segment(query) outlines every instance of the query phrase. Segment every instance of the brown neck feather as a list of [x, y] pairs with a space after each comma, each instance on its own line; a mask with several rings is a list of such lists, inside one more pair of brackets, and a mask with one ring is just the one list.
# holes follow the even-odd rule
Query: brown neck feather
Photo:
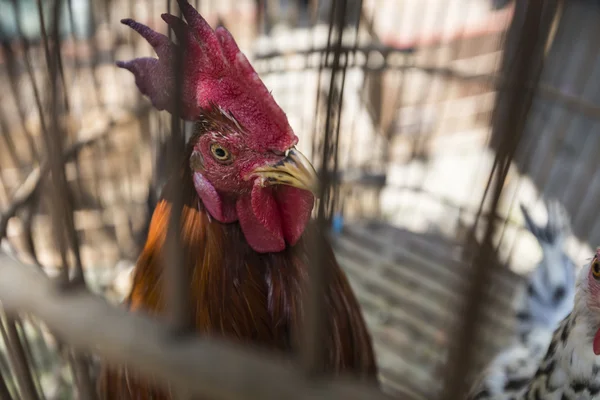
[[[280, 253], [260, 254], [253, 251], [246, 241], [238, 223], [222, 224], [210, 218], [203, 209], [193, 186], [189, 168], [183, 168], [179, 179], [171, 179], [163, 191], [163, 197], [154, 211], [146, 243], [137, 263], [132, 290], [128, 300], [131, 310], [139, 309], [155, 314], [163, 313], [165, 303], [162, 285], [163, 261], [166, 255], [165, 241], [171, 205], [171, 196], [174, 190], [183, 191], [183, 206], [181, 224], [181, 242], [183, 258], [183, 267], [192, 271], [191, 294], [196, 324], [199, 331], [209, 334], [215, 332], [240, 339], [270, 343], [277, 338], [289, 338], [289, 332], [281, 332], [290, 328], [288, 322], [295, 323], [297, 318], [291, 311], [302, 308], [297, 303], [306, 275], [304, 268], [298, 268], [304, 263], [298, 257], [303, 246], [299, 245]], [[286, 343], [278, 343], [278, 347], [288, 348], [290, 344], [286, 339]], [[279, 317], [282, 321], [273, 321]]]

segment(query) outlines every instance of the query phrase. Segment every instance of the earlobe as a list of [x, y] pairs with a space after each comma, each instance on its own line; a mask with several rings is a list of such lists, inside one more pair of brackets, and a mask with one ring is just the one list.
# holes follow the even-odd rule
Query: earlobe
[[194, 172], [193, 175], [194, 187], [208, 213], [216, 220], [223, 223], [230, 223], [238, 220], [238, 216], [236, 211], [235, 204], [230, 204], [223, 201], [211, 183], [199, 172]]

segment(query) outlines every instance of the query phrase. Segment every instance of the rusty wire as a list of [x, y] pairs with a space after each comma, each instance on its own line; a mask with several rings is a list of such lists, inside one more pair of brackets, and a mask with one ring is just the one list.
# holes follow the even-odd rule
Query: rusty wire
[[[346, 78], [349, 62], [350, 54], [355, 59], [359, 41], [360, 25], [363, 6], [363, 0], [359, 0], [357, 7], [361, 11], [355, 23], [354, 38], [354, 45], [352, 51], [345, 54], [343, 64], [340, 68], [342, 73], [339, 94], [336, 99], [338, 103], [336, 112], [337, 118], [336, 118], [333, 156], [332, 175], [334, 179], [331, 191], [331, 197], [333, 200], [331, 207], [331, 214], [337, 212], [341, 212], [341, 207], [339, 173], [339, 156], [340, 132], [341, 132], [344, 91], [346, 87]], [[331, 98], [334, 99], [333, 94], [331, 94]], [[341, 49], [341, 40], [339, 46]], [[340, 37], [342, 36], [340, 31]]]
[[[60, 59], [60, 40], [59, 36], [60, 12], [61, 0], [55, 0], [53, 7], [52, 24], [52, 32], [51, 37], [45, 30], [43, 8], [41, 0], [37, 0], [40, 22], [43, 38], [43, 44], [48, 68], [50, 87], [50, 98], [48, 103], [50, 107], [50, 129], [45, 131], [43, 137], [47, 149], [53, 190], [52, 189], [53, 218], [53, 228], [61, 256], [62, 265], [60, 282], [66, 287], [70, 279], [69, 275], [68, 248], [72, 246], [76, 264], [74, 275], [74, 280], [81, 284], [85, 284], [78, 243], [73, 223], [71, 200], [67, 198], [68, 188], [64, 168], [60, 155], [63, 151], [63, 144], [66, 136], [59, 120], [64, 113], [59, 108], [58, 96], [62, 92], [65, 99], [67, 98], [65, 87], [61, 92], [57, 84], [57, 76], [64, 76]], [[65, 100], [65, 107], [69, 101]]]
[[[59, 283], [63, 290], [72, 290], [77, 287], [85, 286], [85, 280], [81, 258], [79, 240], [75, 230], [72, 200], [69, 195], [64, 163], [62, 161], [63, 145], [65, 137], [60, 121], [61, 115], [65, 115], [59, 107], [58, 95], [62, 92], [65, 110], [68, 114], [69, 105], [66, 84], [62, 64], [59, 32], [60, 22], [60, 13], [62, 1], [56, 0], [53, 5], [52, 24], [52, 35], [45, 33], [44, 23], [43, 8], [40, 0], [38, 0], [38, 8], [40, 16], [40, 26], [42, 30], [44, 47], [50, 80], [50, 109], [51, 129], [44, 134], [44, 140], [48, 154], [52, 183], [51, 195], [53, 207], [52, 218], [55, 237], [58, 243], [62, 263], [61, 274]], [[76, 378], [76, 384], [81, 398], [91, 400], [96, 398], [94, 386], [91, 381], [88, 370], [88, 361], [86, 356], [82, 354], [74, 354], [71, 361], [71, 365]], [[75, 264], [72, 278], [69, 277], [69, 265], [68, 254], [69, 248], [72, 252]], [[61, 91], [56, 83], [61, 76], [63, 87]], [[52, 38], [51, 43], [48, 36]]]
[[[175, 334], [189, 333], [193, 325], [189, 284], [192, 271], [185, 270], [181, 250], [181, 214], [184, 204], [180, 191], [176, 190], [169, 194], [171, 203], [168, 229], [166, 238], [167, 244], [166, 259], [162, 260], [165, 272], [164, 284], [167, 301], [167, 312], [169, 320]], [[176, 73], [174, 81], [174, 111], [171, 116], [171, 136], [168, 144], [170, 173], [178, 174], [183, 156], [184, 137], [181, 127], [181, 118], [183, 83], [183, 77], [181, 73]], [[176, 53], [173, 59], [173, 71], [182, 71], [186, 46], [185, 35], [181, 35], [179, 44], [176, 48]], [[167, 0], [167, 8], [171, 10], [171, 0]], [[178, 6], [178, 17], [181, 18], [182, 13]]]
[[28, 362], [23, 344], [17, 330], [16, 321], [14, 317], [6, 317], [6, 326], [1, 329], [5, 342], [10, 344], [9, 351], [9, 356], [12, 364], [15, 370], [15, 374], [21, 396], [26, 400], [33, 400], [41, 398], [37, 392], [32, 371]]
[[[330, 278], [326, 260], [325, 243], [320, 239], [319, 235], [315, 235], [312, 246], [314, 258], [310, 264], [308, 272], [310, 279], [305, 308], [306, 311], [303, 336], [305, 338], [302, 355], [302, 362], [307, 372], [313, 376], [322, 373], [323, 359], [325, 352], [323, 337], [327, 334], [326, 316], [324, 312], [325, 292]], [[329, 215], [326, 207], [331, 194], [330, 190], [335, 184], [335, 177], [330, 170], [336, 171], [336, 167], [331, 168], [332, 157], [336, 143], [331, 141], [336, 139], [333, 123], [334, 98], [333, 93], [335, 89], [337, 75], [341, 67], [340, 62], [341, 48], [346, 12], [346, 0], [334, 0], [332, 4], [330, 13], [335, 22], [336, 42], [332, 43], [331, 28], [328, 40], [328, 47], [324, 57], [328, 57], [333, 47], [333, 64], [330, 73], [329, 91], [324, 136], [322, 147], [321, 166], [319, 172], [319, 197], [317, 207], [317, 229], [321, 232], [327, 232]]]
[[[321, 89], [321, 83], [323, 71], [329, 64], [329, 56], [331, 49], [331, 44], [336, 18], [335, 20], [336, 1], [332, 1], [329, 14], [329, 20], [327, 40], [326, 46], [315, 53], [320, 55], [318, 65], [317, 86], [317, 90], [315, 106], [315, 117], [312, 124], [312, 131], [318, 131], [319, 114], [321, 107], [322, 96]], [[317, 155], [319, 147], [319, 143], [316, 136], [314, 136], [311, 145], [311, 154], [314, 158]], [[306, 63], [309, 64], [310, 55], [314, 53], [316, 49], [312, 46], [310, 50], [306, 52]], [[257, 59], [269, 58], [269, 55], [258, 55]], [[316, 22], [316, 15], [314, 15], [313, 23]], [[345, 52], [346, 56], [349, 52]]]

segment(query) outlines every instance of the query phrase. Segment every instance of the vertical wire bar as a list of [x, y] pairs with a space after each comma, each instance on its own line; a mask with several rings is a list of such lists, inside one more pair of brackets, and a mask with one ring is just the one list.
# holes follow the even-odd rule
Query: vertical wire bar
[[322, 371], [324, 348], [324, 337], [327, 329], [326, 316], [323, 311], [323, 306], [325, 299], [325, 290], [329, 280], [325, 248], [326, 242], [319, 239], [321, 234], [325, 234], [327, 227], [325, 211], [327, 193], [332, 181], [336, 178], [331, 176], [329, 169], [331, 151], [330, 142], [333, 134], [332, 127], [333, 94], [338, 70], [340, 65], [340, 58], [342, 43], [344, 22], [346, 14], [346, 0], [335, 0], [332, 6], [332, 14], [337, 10], [335, 21], [338, 35], [334, 50], [334, 56], [331, 71], [324, 137], [323, 152], [319, 174], [320, 181], [317, 222], [318, 235], [314, 235], [315, 242], [311, 243], [314, 249], [314, 262], [310, 263], [308, 272], [310, 279], [310, 284], [304, 301], [306, 311], [304, 325], [306, 331], [303, 335], [304, 341], [302, 356], [302, 364], [309, 376], [314, 376]]
[[[342, 68], [341, 89], [340, 87], [335, 136], [335, 146], [332, 175], [336, 180], [333, 192], [333, 199], [339, 199], [340, 189], [340, 184], [338, 175], [339, 165], [339, 142], [342, 119], [341, 118], [342, 114], [344, 94], [346, 79], [346, 75], [349, 63], [350, 52], [353, 56], [353, 60], [355, 60], [359, 39], [361, 17], [363, 6], [363, 0], [358, 0], [357, 8], [359, 12], [357, 17], [355, 29], [354, 42], [353, 49], [349, 52], [345, 52], [345, 59]], [[335, 201], [333, 207], [333, 212], [336, 211]]]
[[[56, 136], [50, 139], [58, 148], [56, 153], [50, 159], [56, 200], [55, 205], [62, 204], [62, 217], [64, 225], [58, 225], [61, 232], [57, 232], [57, 238], [63, 232], [62, 246], [65, 250], [69, 247], [73, 253], [75, 265], [73, 273], [73, 278], [69, 283], [70, 287], [85, 287], [86, 283], [80, 253], [79, 240], [75, 229], [72, 199], [66, 178], [62, 154], [63, 154], [64, 133], [59, 124], [58, 117], [59, 111], [57, 107], [57, 73], [62, 76], [65, 102], [65, 106], [68, 106], [68, 95], [62, 68], [60, 39], [59, 35], [61, 0], [55, 0], [52, 22], [53, 30], [53, 40], [55, 59], [50, 62], [51, 68], [50, 72], [51, 86], [55, 89], [52, 93], [53, 98], [51, 110], [51, 116], [53, 124], [52, 133]], [[74, 352], [72, 360], [69, 360], [76, 379], [76, 385], [79, 392], [80, 398], [88, 400], [96, 399], [95, 389], [90, 377], [88, 367], [89, 363], [86, 356]], [[67, 272], [67, 281], [69, 268], [66, 253], [61, 255], [63, 262], [63, 270]], [[53, 215], [60, 215], [55, 208]], [[68, 108], [66, 108], [66, 115], [68, 115]]]
[[[543, 24], [542, 12], [544, 4], [533, 1], [521, 3], [524, 21], [523, 25], [528, 33], [518, 37], [519, 41], [515, 49], [515, 59], [508, 61], [510, 55], [505, 51], [503, 69], [507, 76], [507, 86], [501, 89], [495, 110], [493, 129], [498, 131], [498, 137], [502, 138], [496, 159], [496, 168], [490, 173], [489, 182], [494, 180], [493, 195], [490, 207], [491, 215], [495, 214], [500, 200], [507, 172], [523, 132], [543, 65], [543, 55], [534, 58], [532, 63], [532, 55], [539, 55], [539, 50], [544, 46], [549, 31]], [[441, 399], [459, 399], [466, 391], [466, 377], [470, 370], [475, 351], [474, 343], [478, 343], [479, 333], [478, 325], [480, 321], [489, 281], [492, 272], [489, 266], [494, 259], [493, 237], [496, 231], [496, 218], [489, 218], [480, 250], [473, 261], [473, 269], [470, 285], [467, 289], [466, 304], [460, 329], [456, 331], [458, 342], [456, 347], [452, 348], [447, 365]], [[522, 33], [517, 25], [518, 18], [514, 18], [510, 28], [513, 34]], [[526, 85], [529, 81], [534, 82], [533, 87]]]
[[40, 201], [38, 191], [33, 193], [30, 203], [24, 211], [22, 217], [23, 231], [24, 231], [26, 251], [30, 254], [35, 264], [40, 265], [39, 259], [37, 253], [37, 247], [35, 241], [33, 237], [33, 226], [34, 218], [38, 210]]
[[[66, 286], [69, 280], [67, 250], [63, 229], [63, 224], [65, 220], [64, 208], [60, 206], [60, 190], [65, 188], [60, 180], [65, 175], [60, 172], [62, 167], [61, 162], [62, 147], [63, 138], [58, 131], [59, 127], [58, 115], [57, 92], [57, 86], [54, 78], [56, 69], [51, 54], [48, 37], [43, 19], [43, 9], [41, 0], [37, 0], [38, 8], [40, 15], [40, 21], [49, 76], [49, 82], [50, 86], [49, 91], [51, 98], [49, 102], [50, 106], [50, 121], [51, 127], [50, 131], [45, 131], [43, 136], [48, 156], [51, 175], [52, 187], [52, 199], [53, 209], [52, 216], [54, 235], [58, 245], [62, 264], [61, 274], [59, 280]], [[56, 0], [55, 8], [59, 7], [60, 0]]]
[[[50, 60], [52, 60], [48, 41], [46, 40], [47, 34], [46, 25], [44, 19], [44, 12], [42, 2], [41, 0], [36, 0], [38, 9], [40, 26], [40, 30], [43, 38], [43, 45], [46, 58], [47, 66], [49, 72], [51, 69]], [[57, 56], [56, 54], [57, 60], [56, 61], [59, 75], [62, 83], [65, 109], [68, 111], [69, 109], [69, 104], [67, 96], [68, 91], [66, 81], [62, 64], [62, 58], [59, 50]], [[60, 27], [55, 28], [60, 30]], [[59, 13], [60, 9], [56, 12]]]
[[[27, 339], [23, 334], [22, 342], [17, 329], [17, 320], [8, 316], [6, 318], [6, 329], [2, 327], [2, 334], [7, 345], [12, 365], [15, 370], [15, 374], [22, 397], [26, 399], [39, 399], [36, 383], [37, 379], [34, 376], [33, 372], [29, 367], [29, 361], [26, 350], [29, 350]], [[18, 90], [15, 85], [16, 79], [16, 64], [12, 64], [14, 55], [9, 46], [4, 46], [5, 53], [7, 57], [7, 70], [11, 84], [11, 90], [20, 115], [28, 142], [33, 140], [29, 131], [24, 124], [24, 115], [21, 110], [21, 107], [18, 101]], [[22, 34], [19, 22], [17, 22], [17, 32], [23, 39], [23, 46], [25, 55], [27, 55], [28, 47], [27, 40]], [[3, 379], [0, 388], [0, 393], [6, 398], [10, 398], [10, 392], [7, 397], [5, 391], [9, 391]], [[12, 5], [17, 17], [17, 21], [20, 21], [19, 16], [18, 3], [14, 0]], [[29, 142], [32, 157], [36, 157], [37, 153], [35, 147]], [[10, 135], [9, 131], [5, 131], [6, 135]], [[32, 86], [36, 82], [32, 79]], [[16, 168], [20, 167], [18, 162]], [[16, 151], [14, 155], [16, 158]]]
[[[42, 131], [46, 130], [45, 120], [42, 109], [41, 101], [35, 80], [29, 57], [29, 41], [23, 34], [20, 23], [21, 17], [19, 5], [16, 0], [12, 0], [13, 9], [15, 13], [17, 33], [20, 38], [23, 45], [23, 60], [25, 65], [26, 73], [30, 81], [32, 88], [36, 105], [37, 105]], [[24, 230], [26, 234], [26, 245], [28, 250], [36, 263], [39, 264], [33, 239], [32, 227], [33, 217], [40, 201], [36, 193], [26, 210], [26, 214], [24, 218]], [[7, 65], [8, 72], [14, 77], [10, 79], [13, 94], [16, 104], [19, 93], [17, 86], [13, 80], [16, 80], [16, 64], [13, 68]], [[33, 141], [33, 137], [31, 133], [27, 128], [25, 122], [25, 114], [20, 115], [27, 139]], [[33, 158], [39, 158], [39, 154], [34, 143], [30, 143], [30, 149]], [[5, 54], [8, 54], [7, 59], [10, 61], [14, 55], [9, 45], [5, 49]], [[4, 232], [6, 228], [5, 226], [0, 226], [0, 233]]]
[[11, 400], [12, 398], [11, 394], [5, 381], [4, 377], [0, 371], [0, 400]]
[[[326, 49], [321, 58], [318, 69], [317, 78], [317, 88], [313, 126], [312, 130], [313, 134], [312, 138], [311, 157], [313, 157], [317, 154], [319, 147], [319, 138], [314, 132], [318, 132], [319, 111], [321, 106], [321, 100], [322, 96], [321, 91], [321, 79], [323, 74], [323, 70], [327, 67], [328, 59], [331, 48], [331, 44], [337, 0], [332, 0], [329, 16], [329, 24], [327, 44]], [[316, 33], [316, 23], [318, 22], [315, 15], [315, 26], [312, 31]], [[309, 59], [312, 52], [307, 52], [307, 65]], [[314, 35], [313, 37], [313, 45], [314, 43]]]
[[[44, 26], [42, 27], [43, 39], [49, 68], [50, 88], [50, 115], [52, 129], [43, 135], [48, 154], [52, 185], [51, 191], [52, 205], [52, 215], [54, 234], [58, 244], [62, 265], [60, 281], [64, 288], [85, 287], [85, 279], [79, 249], [77, 234], [74, 226], [72, 200], [69, 195], [69, 188], [66, 178], [62, 154], [63, 150], [64, 137], [59, 118], [58, 86], [57, 81], [60, 74], [60, 40], [59, 33], [61, 0], [55, 0], [52, 21], [53, 51], [51, 51], [47, 33]], [[87, 358], [83, 355], [74, 355], [74, 362], [70, 363], [75, 376], [79, 393], [82, 399], [96, 399], [95, 391], [87, 370]], [[70, 246], [75, 260], [75, 265], [72, 282], [69, 279], [69, 265], [67, 252]], [[42, 14], [43, 8], [40, 0], [38, 0], [38, 8]], [[40, 13], [40, 20], [43, 24], [43, 15]]]
[[[11, 134], [10, 125], [5, 118], [5, 114], [2, 110], [0, 117], [0, 129], [5, 143], [8, 149], [8, 156], [12, 161], [16, 170], [18, 171], [19, 179], [21, 176], [22, 160], [20, 159], [15, 142]], [[9, 42], [2, 42], [2, 54], [4, 54], [6, 66], [5, 67], [9, 79], [11, 89], [16, 86], [17, 77], [12, 75], [13, 70], [16, 63], [14, 53]], [[17, 99], [19, 94], [15, 95], [13, 90], [13, 97], [17, 110], [20, 110], [20, 105]]]
[[15, 168], [20, 171], [21, 167], [21, 161], [18, 156], [18, 152], [17, 151], [16, 146], [12, 137], [10, 131], [9, 123], [6, 121], [4, 112], [0, 112], [0, 130], [5, 143], [9, 153], [9, 157], [10, 157]]
[[[73, 218], [73, 207], [67, 181], [62, 157], [64, 140], [64, 134], [59, 121], [59, 111], [57, 99], [59, 89], [56, 80], [60, 73], [58, 61], [60, 50], [59, 25], [61, 0], [55, 0], [53, 20], [53, 43], [54, 47], [51, 52], [47, 33], [43, 27], [44, 47], [47, 51], [50, 80], [50, 93], [52, 97], [50, 101], [51, 121], [52, 129], [44, 134], [44, 139], [48, 150], [50, 171], [52, 176], [53, 188], [52, 193], [55, 218], [55, 234], [60, 248], [64, 271], [68, 271], [67, 249], [70, 245], [75, 261], [75, 267], [73, 273], [73, 284], [85, 285], [85, 281], [79, 249], [79, 244]], [[69, 282], [68, 274], [63, 277], [64, 283]], [[41, 12], [41, 1], [37, 0]], [[43, 16], [39, 16], [42, 21]], [[52, 57], [53, 52], [56, 57]]]
[[[535, 145], [534, 141], [530, 140], [527, 136], [525, 136], [521, 145], [520, 148], [525, 154], [530, 153]], [[498, 140], [496, 132], [492, 131], [488, 136], [486, 140], [486, 146], [493, 148], [493, 143]], [[505, 33], [503, 40], [506, 42], [511, 36], [511, 29], [515, 28], [511, 26], [519, 21], [515, 15], [512, 20], [509, 27]], [[487, 214], [483, 210], [485, 205], [483, 201], [480, 204], [476, 213], [476, 224], [482, 216]], [[559, 12], [558, 4], [556, 4], [550, 14], [549, 18], [545, 13], [542, 17], [544, 21], [554, 21], [553, 13]], [[487, 198], [488, 193], [491, 187], [491, 183], [489, 180], [485, 187], [482, 198], [483, 199]], [[509, 54], [508, 49], [503, 49], [504, 57], [515, 57], [514, 54]], [[502, 59], [502, 65], [509, 65], [508, 63], [514, 60]], [[499, 81], [501, 85], [506, 85], [507, 80], [502, 77]], [[498, 160], [494, 158], [494, 162], [492, 166], [492, 170], [496, 169]], [[497, 214], [491, 213], [487, 213], [488, 218], [495, 218]], [[537, 118], [537, 115], [533, 114], [532, 119]], [[526, 84], [531, 85], [531, 81]], [[494, 116], [492, 116], [493, 121]], [[474, 188], [475, 183], [473, 185]]]
[[[57, 240], [60, 254], [62, 267], [59, 279], [66, 286], [69, 280], [67, 250], [62, 228], [65, 220], [63, 213], [63, 207], [60, 207], [60, 191], [64, 186], [60, 183], [61, 175], [60, 171], [61, 167], [62, 141], [63, 137], [58, 133], [59, 125], [58, 118], [57, 91], [57, 86], [55, 80], [55, 69], [49, 45], [48, 37], [44, 21], [43, 8], [41, 0], [37, 0], [41, 30], [43, 38], [43, 44], [49, 76], [50, 90], [50, 123], [51, 127], [50, 130], [45, 130], [43, 136], [47, 152], [53, 186], [51, 191], [53, 202], [52, 223], [54, 232], [55, 240]], [[56, 0], [55, 8], [59, 7], [60, 0]]]
[[16, 326], [16, 322], [14, 318], [10, 316], [6, 316], [6, 324], [5, 329], [1, 329], [3, 336], [8, 348], [9, 357], [14, 370], [14, 374], [18, 385], [21, 398], [25, 400], [35, 400], [39, 399], [32, 375], [32, 371], [30, 370], [24, 348], [21, 342]]
[[23, 319], [16, 319], [15, 324], [16, 328], [22, 343], [28, 365], [32, 366], [31, 367], [32, 373], [32, 378], [35, 387], [41, 399], [44, 400], [45, 398], [43, 391], [39, 374], [34, 373], [36, 366], [35, 360], [29, 340], [28, 340]]
[[[562, 2], [560, 1], [556, 4], [556, 8], [548, 7], [543, 10], [544, 15], [543, 18], [547, 19], [548, 22], [543, 22], [551, 25], [550, 26], [551, 32], [549, 32], [549, 36], [546, 42], [545, 53], [547, 56], [550, 45], [554, 38], [555, 29], [562, 16]], [[516, 245], [519, 235], [516, 235], [511, 239], [504, 236], [509, 226], [509, 219], [505, 218], [501, 228], [498, 242], [496, 246], [496, 252], [500, 249], [504, 241], [511, 241], [508, 245], [508, 253], [503, 264], [504, 267], [509, 268], [514, 254], [514, 249]], [[517, 183], [509, 202], [508, 210], [513, 209], [515, 203], [517, 199], [519, 190], [523, 180], [521, 175], [517, 179]], [[529, 150], [521, 154], [533, 153], [531, 146], [527, 146], [520, 145], [520, 150]], [[530, 145], [535, 145], [535, 139], [531, 137]], [[584, 74], [589, 76], [593, 75], [590, 71], [586, 71]], [[550, 174], [554, 164], [548, 170], [548, 174]], [[524, 159], [531, 159], [534, 157], [525, 156]], [[527, 141], [527, 133], [525, 133], [524, 141]], [[539, 186], [545, 187], [545, 183], [543, 183]], [[533, 113], [532, 117], [537, 117], [537, 115]], [[495, 214], [490, 217], [496, 218]]]
[[[15, 383], [15, 379], [13, 371], [11, 371], [11, 367], [10, 354], [6, 354], [11, 351], [10, 350], [8, 338], [4, 323], [6, 316], [4, 313], [0, 318], [0, 334], [7, 350], [9, 350], [0, 354], [0, 370], [5, 370], [7, 373], [8, 382], [5, 378], [4, 380], [4, 375], [0, 374], [5, 385], [8, 391], [9, 396], [5, 398], [12, 399], [12, 393], [14, 396], [18, 396], [18, 388]], [[9, 359], [6, 359], [8, 355]]]
[[29, 53], [29, 43], [27, 39], [23, 34], [21, 23], [21, 15], [17, 0], [12, 0], [15, 13], [16, 27], [18, 35], [23, 38], [23, 59], [28, 77], [32, 86], [32, 89], [37, 110], [38, 110], [38, 116], [40, 119], [40, 123], [42, 134], [47, 131], [46, 121], [43, 109], [41, 97], [36, 83], [35, 76]]
[[[165, 273], [164, 281], [167, 303], [167, 316], [174, 334], [179, 335], [189, 333], [192, 326], [192, 318], [189, 284], [191, 271], [188, 271], [183, 259], [181, 249], [181, 214], [183, 206], [183, 199], [178, 190], [169, 193], [171, 204], [166, 243], [166, 259], [162, 260]], [[181, 118], [183, 82], [182, 74], [186, 45], [184, 37], [177, 47], [177, 53], [173, 59], [174, 83], [174, 110], [171, 116], [171, 134], [169, 146], [169, 159], [170, 173], [177, 174], [181, 165], [184, 138], [181, 127]], [[182, 14], [180, 5], [178, 15], [181, 19]], [[168, 0], [168, 8], [170, 9], [171, 0]]]
[[[11, 47], [8, 43], [4, 42], [2, 43], [3, 53], [6, 58], [6, 64], [5, 66], [11, 92], [17, 111], [21, 125], [27, 141], [32, 158], [38, 158], [39, 156], [31, 130], [27, 126], [26, 116], [23, 105], [19, 102], [20, 90], [18, 86], [20, 73], [19, 73], [15, 54]], [[13, 10], [16, 6], [16, 0], [13, 0]], [[27, 38], [21, 37], [23, 43], [27, 41]], [[26, 46], [24, 43], [23, 47], [25, 50]]]

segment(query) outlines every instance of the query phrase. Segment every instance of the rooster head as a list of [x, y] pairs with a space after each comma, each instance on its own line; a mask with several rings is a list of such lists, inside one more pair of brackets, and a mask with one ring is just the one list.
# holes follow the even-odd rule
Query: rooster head
[[174, 113], [175, 80], [174, 61], [178, 51], [182, 51], [183, 59], [180, 81], [182, 85], [179, 115], [186, 120], [195, 121], [196, 131], [189, 144], [191, 149], [189, 163], [194, 187], [204, 207], [211, 217], [222, 223], [232, 223], [238, 221], [250, 246], [259, 253], [281, 251], [297, 242], [308, 223], [313, 206], [317, 180], [315, 171], [310, 163], [295, 147], [298, 141], [286, 117], [228, 31], [223, 26], [213, 30], [199, 13], [185, 0], [177, 0], [186, 21], [169, 14], [163, 14], [162, 18], [172, 29], [178, 40], [178, 44], [173, 43], [165, 36], [131, 19], [121, 21], [143, 36], [154, 49], [159, 58], [140, 58], [125, 62], [117, 62], [118, 66], [132, 72], [139, 90], [148, 97], [157, 109]]

